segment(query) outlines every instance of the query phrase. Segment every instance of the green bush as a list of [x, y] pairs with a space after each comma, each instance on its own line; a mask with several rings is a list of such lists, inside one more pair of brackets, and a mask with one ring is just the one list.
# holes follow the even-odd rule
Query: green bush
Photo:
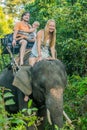
[[75, 126], [75, 130], [86, 130], [87, 126], [87, 77], [80, 78], [82, 77], [73, 75], [72, 77], [69, 77], [68, 87], [65, 89], [64, 98], [64, 109], [68, 115], [71, 119], [72, 120], [72, 124]]
[[86, 61], [87, 57], [87, 47], [86, 43], [83, 42], [83, 43], [76, 39], [77, 40], [75, 40], [71, 38], [65, 41], [66, 42], [61, 42], [57, 44], [57, 56], [60, 60], [64, 61], [63, 62], [66, 66], [66, 68], [68, 75], [77, 74], [82, 75], [80, 76], [86, 75], [87, 71], [87, 59]]
[[[12, 98], [14, 95], [12, 95], [11, 90], [4, 88], [0, 88], [0, 130], [26, 130], [26, 127], [35, 126], [33, 127], [37, 130], [37, 128], [36, 123], [38, 119], [39, 119], [36, 115], [37, 108], [33, 108], [31, 107], [32, 105], [32, 101], [31, 99], [28, 103], [28, 108], [23, 109], [23, 110], [18, 112], [15, 114], [11, 114], [6, 111], [5, 107], [6, 105], [10, 105], [14, 104], [14, 102]], [[4, 92], [7, 91], [9, 92]]]

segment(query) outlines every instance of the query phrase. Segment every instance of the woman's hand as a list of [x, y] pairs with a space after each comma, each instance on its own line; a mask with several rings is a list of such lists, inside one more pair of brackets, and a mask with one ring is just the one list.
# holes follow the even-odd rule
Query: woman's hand
[[39, 56], [38, 55], [37, 62], [42, 60], [42, 58], [43, 57]]
[[56, 58], [52, 57], [49, 57], [45, 59], [49, 60], [56, 60]]

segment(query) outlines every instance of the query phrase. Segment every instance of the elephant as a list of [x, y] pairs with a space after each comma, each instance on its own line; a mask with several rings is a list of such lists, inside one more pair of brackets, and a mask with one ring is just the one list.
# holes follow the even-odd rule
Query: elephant
[[[63, 92], [65, 88], [67, 85], [67, 75], [66, 70], [64, 65], [61, 61], [57, 59], [58, 60], [42, 60], [36, 63], [35, 64], [33, 67], [29, 66], [21, 66], [15, 75], [14, 77], [12, 74], [12, 68], [10, 71], [8, 68], [7, 74], [9, 70], [11, 75], [9, 80], [7, 82], [9, 83], [1, 82], [4, 80], [2, 80], [4, 76], [2, 76], [3, 74], [0, 75], [0, 85], [5, 85], [3, 86], [8, 87], [9, 85], [6, 85], [10, 83], [10, 85], [11, 86], [14, 86], [15, 89], [19, 89], [16, 91], [20, 91], [20, 92], [25, 95], [29, 95], [29, 97], [33, 99], [38, 108], [41, 108], [41, 106], [45, 106], [45, 111], [48, 117], [49, 115], [50, 117], [50, 119], [48, 118], [49, 121], [53, 126], [56, 125], [60, 128], [64, 127], [63, 126]], [[23, 106], [23, 102], [21, 106], [22, 108]], [[21, 98], [20, 101], [21, 103]], [[12, 76], [12, 80], [11, 78]], [[6, 74], [6, 71], [5, 72]], [[22, 98], [23, 100], [23, 97]]]

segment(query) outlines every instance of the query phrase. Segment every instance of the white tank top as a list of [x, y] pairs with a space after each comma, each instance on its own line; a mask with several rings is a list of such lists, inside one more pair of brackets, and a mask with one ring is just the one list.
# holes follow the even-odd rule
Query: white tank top
[[[49, 40], [49, 38], [44, 46], [43, 42], [44, 38], [42, 37], [41, 51], [42, 58], [46, 58], [50, 56], [50, 51]], [[33, 48], [32, 48], [31, 52], [34, 56], [38, 57], [38, 56], [37, 43], [38, 45], [37, 40], [34, 44]]]

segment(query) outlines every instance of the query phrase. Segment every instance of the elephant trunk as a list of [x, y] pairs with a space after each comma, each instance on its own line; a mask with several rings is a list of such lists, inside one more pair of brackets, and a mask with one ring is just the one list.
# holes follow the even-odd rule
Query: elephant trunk
[[63, 126], [63, 88], [61, 87], [57, 88], [58, 89], [54, 88], [51, 89], [49, 94], [47, 95], [46, 100], [46, 104], [48, 111], [49, 109], [51, 120], [53, 125], [56, 125], [60, 128], [64, 127]]

